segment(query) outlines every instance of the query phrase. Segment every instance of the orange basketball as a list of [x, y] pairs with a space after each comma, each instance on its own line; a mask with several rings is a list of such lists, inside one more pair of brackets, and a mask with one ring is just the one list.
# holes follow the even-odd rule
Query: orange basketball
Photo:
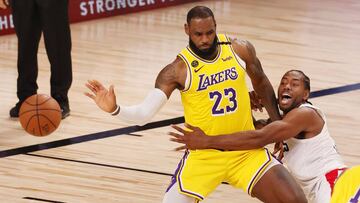
[[32, 135], [37, 136], [44, 136], [48, 135], [56, 130], [60, 123], [61, 119], [61, 109], [59, 105], [56, 100], [49, 96], [45, 94], [36, 94], [27, 98], [22, 104], [20, 108], [19, 115], [19, 120], [21, 124], [25, 131]]

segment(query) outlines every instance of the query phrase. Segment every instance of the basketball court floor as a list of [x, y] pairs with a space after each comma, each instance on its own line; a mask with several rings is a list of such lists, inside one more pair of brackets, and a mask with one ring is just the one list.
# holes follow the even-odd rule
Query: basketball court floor
[[[174, 151], [178, 145], [169, 141], [169, 123], [179, 123], [183, 115], [179, 92], [175, 92], [161, 111], [152, 119], [153, 125], [139, 128], [113, 117], [101, 111], [83, 92], [87, 91], [84, 85], [88, 79], [96, 79], [108, 86], [114, 83], [118, 102], [127, 105], [139, 103], [153, 87], [156, 76], [161, 69], [173, 60], [181, 49], [187, 45], [188, 39], [183, 29], [187, 11], [195, 5], [205, 5], [213, 9], [217, 22], [217, 31], [235, 37], [248, 40], [255, 46], [259, 58], [266, 73], [276, 90], [283, 73], [290, 69], [301, 69], [310, 77], [313, 94], [312, 103], [323, 110], [327, 116], [330, 133], [335, 140], [339, 151], [348, 165], [352, 166], [360, 164], [360, 78], [360, 13], [360, 2], [356, 0], [327, 0], [317, 1], [305, 0], [301, 1], [289, 0], [221, 0], [197, 2], [166, 8], [79, 23], [71, 25], [73, 47], [72, 51], [74, 80], [69, 94], [71, 109], [71, 116], [62, 121], [58, 130], [47, 137], [34, 137], [26, 134], [17, 120], [10, 120], [8, 113], [10, 108], [16, 103], [17, 53], [17, 40], [15, 35], [0, 36], [0, 156], [0, 192], [1, 202], [132, 202], [140, 203], [161, 202], [164, 192], [170, 181], [170, 177], [183, 153]], [[255, 203], [259, 201], [250, 197], [245, 193], [228, 185], [222, 185], [203, 202]], [[43, 43], [41, 42], [38, 56], [39, 62], [38, 92], [49, 94], [49, 65]], [[256, 117], [267, 117], [263, 114], [256, 113]]]

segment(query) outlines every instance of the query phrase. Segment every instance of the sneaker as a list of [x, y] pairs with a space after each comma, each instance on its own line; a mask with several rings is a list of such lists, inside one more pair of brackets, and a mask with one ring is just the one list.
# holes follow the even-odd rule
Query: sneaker
[[69, 105], [68, 98], [60, 95], [58, 94], [52, 95], [52, 97], [57, 101], [60, 106], [61, 109], [62, 119], [64, 119], [70, 115], [70, 110]]
[[70, 110], [68, 106], [69, 105], [60, 105], [61, 109], [62, 117], [62, 119], [64, 119], [70, 115]]
[[19, 117], [19, 113], [20, 107], [22, 103], [22, 102], [19, 101], [13, 108], [11, 108], [9, 113], [11, 118], [17, 118]]

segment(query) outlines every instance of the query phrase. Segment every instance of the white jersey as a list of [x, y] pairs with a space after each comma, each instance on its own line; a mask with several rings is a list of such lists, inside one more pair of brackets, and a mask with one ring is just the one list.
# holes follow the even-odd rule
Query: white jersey
[[324, 121], [323, 127], [320, 133], [312, 138], [304, 139], [291, 138], [286, 141], [288, 148], [284, 155], [284, 162], [291, 173], [297, 180], [303, 189], [310, 203], [321, 203], [330, 202], [331, 192], [330, 186], [326, 179], [325, 175], [326, 173], [335, 169], [346, 167], [336, 149], [334, 140], [330, 137], [325, 116], [318, 108], [310, 104], [302, 104], [299, 108], [314, 108]]

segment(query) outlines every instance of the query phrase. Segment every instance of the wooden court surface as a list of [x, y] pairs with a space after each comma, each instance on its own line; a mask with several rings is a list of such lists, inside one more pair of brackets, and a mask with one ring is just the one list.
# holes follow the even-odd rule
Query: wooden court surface
[[[188, 39], [183, 30], [187, 11], [195, 5], [205, 5], [213, 9], [217, 22], [219, 33], [223, 32], [235, 37], [249, 40], [256, 48], [258, 56], [268, 77], [276, 90], [280, 79], [285, 71], [294, 68], [303, 70], [311, 79], [312, 91], [360, 83], [360, 13], [360, 2], [353, 0], [338, 1], [334, 0], [311, 1], [279, 0], [224, 0], [192, 3], [168, 8], [114, 17], [71, 25], [73, 47], [72, 51], [74, 80], [70, 93], [71, 116], [62, 121], [60, 128], [50, 136], [42, 138], [33, 137], [25, 133], [18, 121], [9, 119], [8, 112], [17, 100], [16, 95], [16, 77], [17, 41], [15, 35], [4, 36], [0, 37], [0, 150], [10, 149], [119, 128], [131, 125], [100, 111], [91, 100], [82, 94], [86, 89], [84, 85], [88, 79], [98, 79], [107, 85], [114, 84], [116, 89], [118, 102], [125, 105], [139, 103], [153, 87], [157, 73], [167, 64], [171, 62], [180, 50], [187, 45]], [[168, 134], [169, 126], [135, 133], [140, 136], [124, 135], [25, 154], [0, 158], [0, 202], [160, 202], [174, 170], [183, 153], [172, 150], [179, 145], [170, 142]], [[326, 113], [331, 136], [336, 140], [338, 149], [347, 164], [351, 166], [360, 164], [360, 116], [360, 90], [356, 90], [314, 98], [311, 101]], [[203, 202], [214, 203], [219, 202], [244, 203], [260, 202], [239, 190], [227, 185], [222, 185]], [[174, 92], [167, 104], [151, 121], [157, 121], [182, 116], [182, 108], [178, 91]], [[39, 50], [39, 93], [49, 93], [49, 65], [42, 41]], [[265, 117], [257, 112], [256, 117]]]

